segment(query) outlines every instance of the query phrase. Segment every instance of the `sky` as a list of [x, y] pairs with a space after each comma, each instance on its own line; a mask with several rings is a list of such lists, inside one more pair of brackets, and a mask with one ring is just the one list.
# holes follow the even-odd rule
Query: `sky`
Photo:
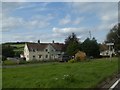
[[107, 33], [109, 32], [112, 27], [118, 23], [118, 3], [116, 2], [2, 2], [2, 6], [0, 3], [0, 7], [2, 7], [2, 13], [0, 13], [0, 17], [2, 14], [1, 21], [2, 19], [2, 24], [0, 27], [2, 27], [1, 31], [0, 32], [2, 32], [2, 40], [0, 43], [9, 42], [36, 42], [39, 40], [42, 42], [52, 42], [52, 41], [64, 43], [64, 41], [68, 36], [69, 35], [74, 32], [82, 43], [88, 36], [89, 38], [89, 31], [91, 31], [91, 35], [96, 38], [99, 43], [101, 43], [105, 41]]

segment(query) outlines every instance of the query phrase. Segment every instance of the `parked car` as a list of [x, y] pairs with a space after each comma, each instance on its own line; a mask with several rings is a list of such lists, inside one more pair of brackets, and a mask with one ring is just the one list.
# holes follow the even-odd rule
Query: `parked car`
[[61, 58], [60, 62], [68, 62], [68, 60], [72, 59], [70, 58], [72, 57], [66, 54], [65, 54], [61, 56]]

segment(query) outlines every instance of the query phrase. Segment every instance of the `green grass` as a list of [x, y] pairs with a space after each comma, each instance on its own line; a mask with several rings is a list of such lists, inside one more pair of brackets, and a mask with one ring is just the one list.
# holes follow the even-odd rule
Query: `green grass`
[[[2, 69], [0, 67], [0, 90], [2, 87]], [[1, 63], [0, 65], [1, 67]]]
[[6, 60], [4, 61], [3, 61], [2, 65], [17, 65], [17, 61]]
[[18, 51], [23, 51], [24, 49], [24, 45], [26, 44], [12, 44], [10, 45], [17, 48], [13, 48], [15, 49], [13, 50], [17, 52]]
[[107, 59], [103, 59], [95, 60], [88, 62], [69, 63], [53, 63], [37, 64], [33, 66], [28, 65], [21, 67], [19, 66], [15, 68], [3, 68], [2, 72], [3, 76], [3, 79], [2, 84], [3, 88], [92, 88], [96, 86], [97, 85], [106, 78], [112, 75], [117, 72], [118, 68], [118, 62], [117, 58], [113, 58], [111, 62]]

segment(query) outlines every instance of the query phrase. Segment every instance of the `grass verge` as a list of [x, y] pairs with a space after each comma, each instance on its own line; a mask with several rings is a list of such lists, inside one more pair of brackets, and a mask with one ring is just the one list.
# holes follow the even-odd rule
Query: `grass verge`
[[3, 88], [92, 88], [96, 87], [98, 83], [99, 83], [108, 77], [112, 75], [118, 71], [118, 62], [117, 58], [113, 58], [112, 61], [110, 61], [107, 59], [101, 59], [93, 60], [89, 62], [68, 63], [56, 63], [40, 64], [35, 66], [31, 66], [19, 67], [19, 66], [15, 68], [3, 68], [2, 72], [3, 76], [3, 83], [2, 81]]

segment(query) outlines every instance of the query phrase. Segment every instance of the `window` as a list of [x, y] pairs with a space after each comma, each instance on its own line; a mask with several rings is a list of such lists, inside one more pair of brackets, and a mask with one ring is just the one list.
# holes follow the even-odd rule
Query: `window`
[[49, 49], [46, 49], [46, 53], [48, 50]]
[[34, 48], [33, 51], [34, 52], [35, 52]]
[[37, 56], [40, 58], [43, 56], [41, 55]]
[[35, 59], [35, 55], [33, 55], [33, 59]]
[[46, 58], [48, 58], [48, 55], [46, 55]]

